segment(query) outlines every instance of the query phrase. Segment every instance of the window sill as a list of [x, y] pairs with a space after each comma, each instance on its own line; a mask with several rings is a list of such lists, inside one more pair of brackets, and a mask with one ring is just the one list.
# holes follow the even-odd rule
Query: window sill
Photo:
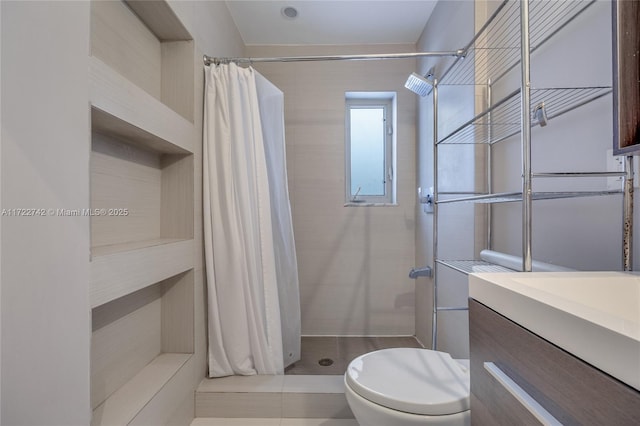
[[378, 203], [356, 202], [348, 202], [343, 205], [345, 207], [396, 207], [399, 205], [396, 203]]

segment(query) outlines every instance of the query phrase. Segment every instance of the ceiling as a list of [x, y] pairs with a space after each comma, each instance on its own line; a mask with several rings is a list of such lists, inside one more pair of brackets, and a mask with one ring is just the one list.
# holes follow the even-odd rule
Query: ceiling
[[[419, 38], [437, 0], [305, 0], [291, 1], [269, 0], [256, 1], [244, 0], [226, 0], [227, 6], [246, 45], [294, 45], [317, 44], [341, 45], [346, 44], [382, 44], [415, 43]], [[297, 17], [291, 18], [284, 16], [283, 11], [287, 7], [294, 7], [297, 12]]]

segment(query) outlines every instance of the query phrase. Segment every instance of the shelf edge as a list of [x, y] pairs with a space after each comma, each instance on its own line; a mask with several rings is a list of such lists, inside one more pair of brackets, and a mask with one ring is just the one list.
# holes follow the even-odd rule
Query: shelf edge
[[195, 128], [193, 124], [166, 105], [121, 75], [99, 59], [93, 56], [89, 57], [90, 90], [90, 102], [93, 109], [108, 116], [103, 120], [108, 121], [108, 117], [120, 121], [118, 128], [114, 127], [110, 133], [109, 124], [93, 129], [125, 138], [133, 138], [132, 142], [145, 146], [159, 152], [174, 153], [194, 153]]
[[175, 375], [187, 362], [193, 354], [173, 353], [161, 353], [130, 380], [110, 396], [93, 411], [91, 426], [108, 425], [126, 425], [133, 419]]
[[91, 309], [99, 306], [186, 271], [194, 267], [193, 255], [194, 249], [194, 239], [189, 239], [166, 244], [153, 246], [96, 257], [90, 263], [90, 289]]

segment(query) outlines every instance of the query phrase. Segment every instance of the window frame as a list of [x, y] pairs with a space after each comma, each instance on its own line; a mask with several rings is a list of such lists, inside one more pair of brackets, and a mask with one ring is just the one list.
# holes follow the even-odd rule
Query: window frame
[[[345, 97], [345, 199], [346, 205], [366, 205], [375, 204], [379, 205], [396, 204], [396, 168], [395, 157], [396, 135], [396, 92], [346, 92]], [[385, 171], [384, 186], [385, 194], [381, 196], [360, 194], [355, 197], [351, 190], [351, 109], [376, 108], [383, 107], [385, 124], [384, 131], [384, 151], [385, 155], [384, 162]]]

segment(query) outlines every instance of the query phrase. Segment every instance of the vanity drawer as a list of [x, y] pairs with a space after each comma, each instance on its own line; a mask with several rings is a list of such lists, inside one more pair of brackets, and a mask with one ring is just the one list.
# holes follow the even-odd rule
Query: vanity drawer
[[521, 388], [514, 393], [527, 394], [560, 423], [567, 425], [640, 425], [640, 393], [534, 334], [474, 300], [470, 298], [471, 419], [473, 425], [537, 425], [541, 423], [507, 388]]

